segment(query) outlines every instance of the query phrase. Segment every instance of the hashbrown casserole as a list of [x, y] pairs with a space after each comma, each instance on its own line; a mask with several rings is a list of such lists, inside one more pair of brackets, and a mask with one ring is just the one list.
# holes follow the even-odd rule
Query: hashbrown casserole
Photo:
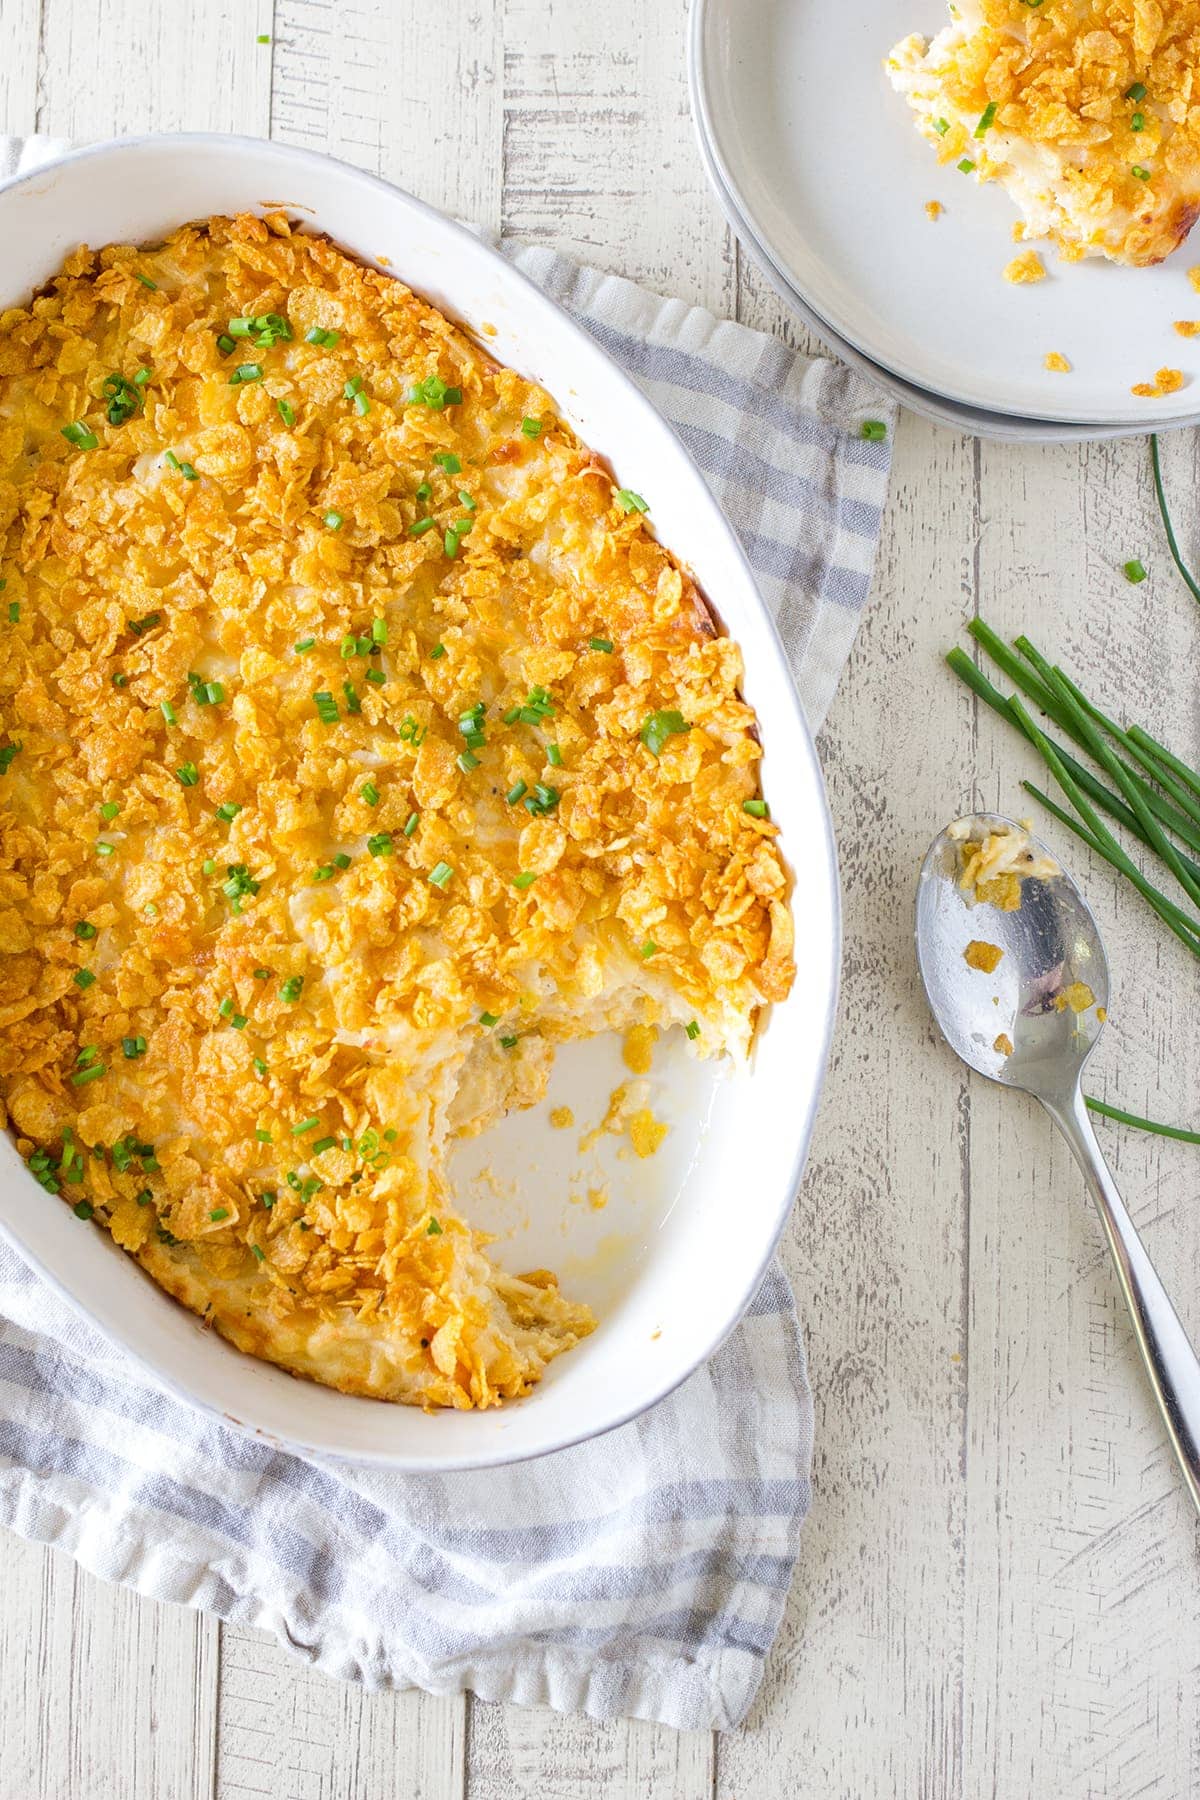
[[448, 1143], [543, 1095], [556, 1042], [628, 1026], [684, 1026], [693, 1054], [746, 1053], [760, 1006], [787, 996], [793, 974], [789, 881], [757, 782], [760, 746], [735, 644], [717, 633], [694, 583], [646, 529], [646, 506], [577, 441], [547, 393], [494, 362], [449, 320], [398, 282], [274, 214], [185, 225], [156, 247], [80, 248], [29, 305], [0, 313], [0, 798], [0, 1115], [42, 1187], [106, 1228], [158, 1283], [244, 1350], [345, 1391], [431, 1406], [486, 1406], [521, 1394], [595, 1323], [545, 1269], [508, 1275], [456, 1209], [443, 1166]]

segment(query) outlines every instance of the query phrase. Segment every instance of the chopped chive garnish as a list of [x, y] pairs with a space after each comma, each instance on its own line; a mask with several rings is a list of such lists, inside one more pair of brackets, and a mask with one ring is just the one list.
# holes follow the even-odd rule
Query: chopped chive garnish
[[753, 817], [761, 819], [769, 818], [769, 809], [765, 800], [752, 798], [743, 801], [742, 806], [743, 812]]
[[433, 518], [428, 516], [417, 521], [409, 527], [409, 534], [415, 537], [421, 536], [434, 527], [435, 523]]
[[479, 767], [479, 758], [469, 749], [465, 749], [456, 758], [457, 767], [464, 773], [468, 773]]
[[127, 621], [128, 629], [138, 638], [161, 623], [161, 613], [156, 611], [148, 614], [139, 619]]
[[262, 1128], [256, 1128], [255, 1135], [257, 1141], [264, 1143], [272, 1143], [272, 1135], [270, 1131]]
[[367, 845], [369, 853], [373, 856], [390, 856], [395, 849], [391, 833], [384, 832], [375, 834], [368, 838]]
[[165, 700], [160, 702], [160, 710], [165, 721], [168, 726], [173, 726], [177, 724], [177, 719], [172, 703]]
[[312, 877], [314, 884], [332, 879], [334, 871], [331, 865], [322, 865], [315, 870]]
[[312, 1143], [308, 1154], [313, 1157], [337, 1146], [337, 1139], [333, 1136], [326, 1136]]
[[135, 1198], [135, 1202], [140, 1208], [150, 1204], [153, 1198], [153, 1191], [147, 1188], [140, 1191]]
[[429, 882], [443, 890], [445, 889], [452, 877], [454, 872], [452, 866], [443, 861], [439, 861], [428, 875]]
[[73, 1206], [74, 1216], [83, 1221], [90, 1220], [94, 1215], [94, 1207], [92, 1203], [86, 1200], [81, 1200]]
[[305, 342], [328, 348], [336, 346], [340, 336], [339, 331], [313, 327], [305, 335]]
[[261, 1262], [265, 1260], [265, 1252], [262, 1247], [253, 1243], [250, 1247], [251, 1253], [257, 1261]]
[[111, 680], [113, 686], [119, 688], [127, 687], [128, 681], [128, 676], [122, 673], [118, 672], [112, 675]]
[[343, 390], [344, 397], [351, 400], [363, 389], [363, 379], [359, 374], [351, 377], [345, 382]]
[[639, 734], [644, 745], [657, 757], [670, 737], [687, 733], [691, 728], [679, 711], [672, 709], [649, 714], [643, 724]]
[[426, 1231], [426, 1235], [442, 1235], [442, 1228], [435, 1218], [430, 1217]]
[[957, 165], [958, 170], [964, 174], [972, 172], [976, 166], [975, 162], [971, 158], [963, 157]]
[[626, 488], [621, 488], [616, 491], [615, 498], [620, 507], [627, 514], [633, 512], [645, 514], [650, 510], [647, 502], [633, 490]]
[[537, 878], [536, 872], [524, 871], [517, 874], [513, 879], [512, 886], [517, 889], [523, 891], [529, 888]]
[[1145, 128], [1145, 116], [1140, 112], [1136, 112], [1131, 116], [1130, 123], [1130, 129], [1134, 132], [1142, 132]]
[[87, 1084], [102, 1077], [107, 1071], [106, 1064], [98, 1063], [89, 1067], [73, 1072], [69, 1078], [72, 1085], [78, 1086]]
[[216, 870], [216, 862], [212, 859], [206, 859], [202, 864], [202, 872], [206, 875], [212, 875]]
[[343, 690], [347, 712], [351, 714], [361, 714], [361, 703], [352, 682], [347, 680], [343, 684]]
[[85, 990], [96, 982], [96, 976], [90, 969], [81, 969], [76, 971], [73, 978], [75, 983], [81, 991]]
[[89, 941], [96, 937], [98, 928], [88, 920], [77, 920], [73, 927], [74, 935], [82, 941]]
[[299, 1136], [318, 1126], [320, 1122], [319, 1115], [313, 1115], [290, 1127], [292, 1135]]
[[1146, 167], [1142, 165], [1132, 165], [1130, 173], [1137, 179], [1141, 181], [1148, 181], [1152, 172]]
[[329, 530], [334, 531], [340, 530], [344, 522], [344, 514], [332, 508], [323, 515], [323, 523]]
[[19, 621], [20, 617], [20, 605], [19, 601], [13, 600], [8, 603], [8, 621], [14, 623]]
[[292, 1004], [299, 998], [304, 982], [304, 976], [290, 976], [281, 984], [280, 997], [286, 1003]]
[[433, 646], [430, 652], [430, 656], [431, 660], [438, 660], [446, 655], [445, 645], [439, 642]]
[[447, 385], [438, 375], [432, 375], [413, 387], [405, 394], [405, 404], [410, 405], [424, 405], [435, 411], [442, 411], [447, 405], [462, 404], [462, 388]]
[[450, 452], [434, 453], [433, 461], [437, 464], [448, 474], [455, 474], [461, 472], [461, 461], [456, 454]]
[[218, 1010], [221, 1017], [228, 1017], [233, 1012], [234, 1002], [231, 998], [227, 997], [220, 1002]]
[[367, 781], [360, 790], [361, 798], [369, 805], [373, 807], [379, 803], [380, 795], [373, 782]]
[[542, 421], [532, 417], [523, 417], [521, 427], [522, 433], [526, 438], [535, 439], [540, 436], [542, 429]]
[[1147, 89], [1143, 83], [1139, 82], [1135, 82], [1126, 91], [1124, 97], [1135, 102], [1140, 102], [1146, 97]]
[[459, 548], [459, 538], [452, 528], [445, 532], [443, 540], [444, 553], [447, 557], [452, 559], [457, 557]]
[[106, 802], [101, 805], [99, 809], [101, 818], [106, 821], [110, 821], [118, 816], [121, 810], [119, 803], [113, 802]]
[[592, 637], [589, 641], [589, 648], [597, 653], [612, 654], [615, 646], [612, 641], [606, 638], [598, 637]]
[[975, 128], [974, 134], [977, 139], [983, 138], [994, 123], [998, 107], [996, 102], [989, 102], [979, 120]]
[[248, 1022], [247, 1016], [236, 1012], [231, 1018], [230, 1023], [233, 1028], [239, 1030], [245, 1029]]
[[499, 1023], [499, 1016], [483, 1010], [479, 1015], [478, 1022], [484, 1028], [490, 1029]]
[[261, 364], [251, 363], [238, 366], [231, 374], [229, 378], [229, 385], [238, 385], [256, 382], [263, 378], [263, 369]]
[[314, 648], [316, 641], [314, 637], [309, 637], [296, 642], [293, 647], [295, 653], [300, 654], [306, 654]]
[[502, 1047], [507, 1050], [515, 1047], [519, 1040], [518, 1034], [509, 1036], [502, 1036], [499, 1041]]
[[139, 271], [133, 271], [135, 277], [143, 286], [152, 291], [158, 291], [158, 287], [156, 283], [148, 277]]
[[1147, 579], [1148, 572], [1139, 559], [1132, 559], [1124, 564], [1124, 573], [1131, 584], [1138, 584]]
[[260, 1078], [265, 1078], [268, 1072], [268, 1066], [262, 1057], [255, 1057], [253, 1060], [253, 1067]]
[[515, 805], [524, 797], [527, 791], [527, 786], [523, 781], [519, 781], [507, 792], [506, 799], [509, 805]]
[[933, 127], [939, 136], [944, 136], [949, 130], [949, 121], [943, 118], [939, 118], [932, 121]]
[[77, 420], [66, 426], [61, 428], [61, 435], [77, 449], [87, 451], [95, 449], [99, 444], [99, 437], [88, 428], [84, 422]]
[[386, 684], [387, 677], [383, 670], [376, 668], [371, 668], [366, 671], [365, 680], [377, 686], [381, 686]]
[[138, 388], [117, 372], [106, 377], [102, 385], [102, 394], [108, 403], [105, 416], [111, 426], [120, 427], [136, 415], [142, 406], [143, 398]]
[[115, 846], [110, 842], [103, 840], [98, 840], [95, 845], [96, 853], [101, 856], [108, 857], [115, 854]]
[[700, 1034], [700, 1027], [698, 1022], [694, 1019], [686, 1025], [685, 1029], [687, 1037], [694, 1041]]
[[883, 421], [873, 420], [868, 420], [863, 422], [861, 429], [861, 437], [868, 441], [884, 441], [887, 436], [887, 426]]
[[318, 715], [324, 724], [329, 725], [338, 721], [339, 715], [337, 703], [330, 692], [326, 690], [314, 691], [312, 696]]
[[231, 822], [243, 808], [241, 804], [230, 801], [218, 805], [215, 809], [215, 815], [217, 819], [227, 823]]
[[227, 1208], [222, 1207], [211, 1210], [208, 1216], [210, 1221], [214, 1223], [219, 1223], [229, 1218], [230, 1214]]
[[229, 355], [236, 347], [233, 339], [227, 334], [224, 333], [217, 336], [216, 341], [217, 347], [222, 355]]
[[403, 835], [407, 838], [411, 838], [417, 827], [419, 820], [419, 812], [414, 810], [407, 819], [403, 828]]
[[370, 401], [368, 397], [365, 393], [358, 393], [354, 399], [354, 411], [359, 416], [366, 416], [371, 411]]
[[370, 635], [372, 642], [381, 646], [386, 644], [388, 640], [388, 629], [386, 620], [381, 617], [377, 617], [372, 619]]
[[344, 870], [350, 866], [352, 858], [344, 852], [336, 853], [333, 859], [334, 866], [340, 870]]
[[175, 772], [180, 785], [187, 787], [197, 786], [199, 778], [198, 770], [195, 764], [191, 762], [187, 762], [179, 767]]
[[295, 412], [293, 406], [285, 399], [277, 399], [276, 404], [277, 410], [282, 421], [286, 427], [291, 428], [295, 423]]
[[547, 760], [551, 765], [556, 767], [561, 766], [563, 761], [560, 747], [556, 742], [552, 742], [546, 745], [546, 752]]
[[476, 510], [477, 504], [474, 498], [465, 490], [459, 488], [457, 495], [460, 502], [467, 510], [472, 512]]
[[256, 980], [265, 980], [269, 978], [271, 971], [264, 967], [260, 967], [253, 970], [253, 978]]

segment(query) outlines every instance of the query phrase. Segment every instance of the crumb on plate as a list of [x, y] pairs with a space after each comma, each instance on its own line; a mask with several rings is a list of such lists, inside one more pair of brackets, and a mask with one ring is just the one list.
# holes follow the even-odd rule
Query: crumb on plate
[[1001, 1032], [994, 1041], [993, 1048], [997, 1053], [1006, 1057], [1011, 1056], [1014, 1048], [1011, 1040], [1007, 1034]]
[[1140, 383], [1133, 386], [1130, 391], [1137, 397], [1162, 397], [1180, 390], [1185, 384], [1185, 378], [1182, 371], [1164, 366], [1157, 371], [1153, 383]]
[[553, 1108], [550, 1114], [550, 1124], [556, 1129], [568, 1129], [574, 1124], [574, 1113], [569, 1106], [563, 1105]]
[[924, 209], [926, 214], [930, 221], [935, 221], [944, 213], [945, 209], [942, 203], [937, 200], [926, 201]]
[[1039, 254], [1034, 250], [1027, 250], [1006, 265], [1003, 272], [1005, 280], [1014, 285], [1025, 285], [1037, 283], [1045, 279], [1047, 272]]
[[1181, 337], [1190, 338], [1200, 335], [1200, 320], [1176, 320], [1174, 324], [1174, 329]]
[[1049, 372], [1072, 372], [1072, 366], [1068, 359], [1061, 353], [1056, 351], [1051, 351], [1044, 356], [1044, 369]]

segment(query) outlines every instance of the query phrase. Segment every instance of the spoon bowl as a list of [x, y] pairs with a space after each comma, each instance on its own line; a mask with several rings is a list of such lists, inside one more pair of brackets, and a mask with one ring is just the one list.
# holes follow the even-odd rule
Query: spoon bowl
[[[1039, 1096], [1061, 1098], [1071, 1092], [1102, 1033], [1109, 999], [1109, 966], [1096, 920], [1073, 879], [1047, 848], [1015, 822], [997, 814], [976, 814], [952, 822], [933, 842], [922, 865], [917, 894], [917, 956], [931, 1009], [949, 1043], [963, 1061], [986, 1078]], [[1021, 880], [1020, 907], [1009, 912], [979, 902], [961, 887], [962, 847], [1000, 831], [1024, 834], [1039, 864], [1057, 866], [1058, 874], [1046, 880], [1031, 875]], [[1003, 954], [993, 973], [969, 965], [965, 955], [971, 942], [990, 944]], [[1070, 1001], [1083, 1002], [1085, 988], [1092, 999], [1077, 1012]]]

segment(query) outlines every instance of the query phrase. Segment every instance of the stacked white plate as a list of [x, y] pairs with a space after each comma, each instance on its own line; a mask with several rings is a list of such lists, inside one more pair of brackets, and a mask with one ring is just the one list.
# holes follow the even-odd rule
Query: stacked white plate
[[[1200, 262], [1200, 235], [1157, 268], [1127, 269], [1096, 259], [1068, 265], [1044, 246], [1045, 281], [1019, 287], [1004, 281], [1017, 213], [998, 182], [982, 187], [952, 164], [940, 166], [904, 98], [891, 88], [883, 63], [893, 45], [914, 30], [932, 36], [948, 21], [942, 0], [692, 0], [688, 54], [692, 107], [705, 166], [726, 215], [743, 246], [792, 309], [834, 351], [919, 413], [974, 435], [1029, 441], [1057, 441], [1138, 434], [1200, 423], [1200, 337], [1187, 341], [1174, 331], [1174, 321], [1200, 317], [1200, 299], [1186, 273]], [[1130, 392], [1165, 366], [1184, 370], [1184, 388], [1153, 400]], [[1069, 360], [1069, 374], [1045, 369], [1050, 351]], [[924, 210], [935, 199], [945, 210], [933, 221]]]

